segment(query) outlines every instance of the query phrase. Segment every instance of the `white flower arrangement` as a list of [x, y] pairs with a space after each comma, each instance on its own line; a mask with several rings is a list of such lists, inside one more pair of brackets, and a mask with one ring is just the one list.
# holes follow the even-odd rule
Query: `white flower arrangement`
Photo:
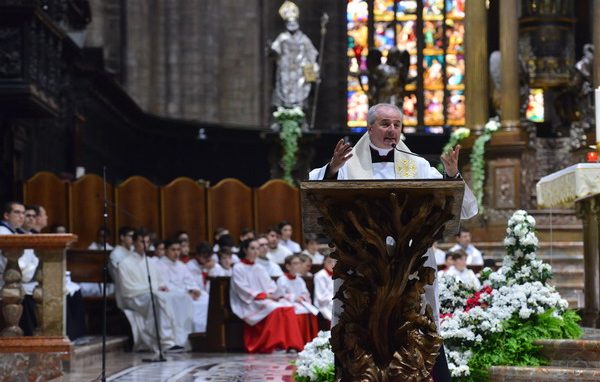
[[333, 371], [334, 369], [334, 355], [330, 343], [331, 331], [320, 331], [317, 337], [305, 345], [304, 350], [298, 354], [298, 358], [295, 362], [296, 369], [295, 376], [295, 381], [325, 382], [334, 377]]
[[[552, 286], [545, 284], [551, 276], [551, 266], [537, 259], [536, 253], [539, 243], [535, 233], [535, 219], [525, 211], [519, 210], [514, 213], [508, 222], [507, 235], [503, 242], [508, 251], [497, 273], [485, 268], [482, 273], [488, 278], [483, 281], [483, 289], [464, 302], [456, 301], [461, 299], [465, 291], [460, 289], [461, 286], [445, 277], [439, 279], [440, 301], [442, 308], [440, 332], [448, 349], [449, 368], [453, 377], [467, 377], [472, 374], [468, 364], [473, 354], [470, 349], [480, 344], [491, 334], [503, 331], [505, 322], [513, 317], [525, 320], [552, 310], [554, 315], [559, 316], [568, 309], [568, 304]], [[443, 310], [444, 304], [458, 307], [455, 311]]]

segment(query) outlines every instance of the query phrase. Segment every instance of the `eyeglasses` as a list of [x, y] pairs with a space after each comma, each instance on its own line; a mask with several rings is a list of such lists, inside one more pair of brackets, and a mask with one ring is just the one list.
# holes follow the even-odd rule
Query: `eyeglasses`
[[34, 218], [37, 216], [34, 214], [25, 214], [25, 217], [28, 218]]
[[260, 246], [268, 246], [268, 243], [262, 243], [260, 244], [258, 245]]

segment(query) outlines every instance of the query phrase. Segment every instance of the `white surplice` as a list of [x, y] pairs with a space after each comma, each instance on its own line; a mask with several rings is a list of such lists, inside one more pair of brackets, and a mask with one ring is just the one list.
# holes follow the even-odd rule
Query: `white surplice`
[[459, 250], [464, 250], [467, 254], [466, 265], [473, 265], [482, 266], [484, 263], [482, 254], [473, 244], [469, 244], [465, 250], [461, 245], [457, 243], [449, 249], [449, 252], [453, 252]]
[[210, 277], [231, 277], [232, 275], [233, 268], [226, 269], [219, 264], [217, 263], [208, 273], [209, 278]]
[[314, 275], [314, 303], [323, 317], [330, 321], [332, 320], [334, 289], [334, 281], [331, 275], [324, 269], [322, 269]]
[[283, 275], [283, 272], [280, 266], [275, 262], [267, 258], [267, 259], [262, 258], [258, 257], [255, 262], [260, 266], [264, 267], [270, 277], [279, 277]]
[[[285, 274], [278, 278], [276, 283], [279, 290], [289, 302], [293, 303], [295, 312], [297, 314], [310, 314], [309, 309], [303, 304], [312, 305], [311, 297], [303, 277], [296, 276], [290, 280], [289, 275]], [[297, 297], [301, 297], [305, 304], [296, 302], [295, 301]]]
[[292, 251], [282, 244], [278, 243], [277, 247], [274, 249], [269, 248], [269, 250], [267, 256], [268, 258], [278, 264], [284, 264], [285, 262], [285, 258], [293, 254]]
[[276, 284], [267, 273], [265, 269], [257, 264], [247, 264], [243, 260], [233, 268], [230, 290], [230, 302], [233, 313], [250, 325], [253, 326], [261, 321], [277, 308], [284, 307], [293, 307], [291, 303], [284, 299], [277, 301], [269, 299], [256, 300], [256, 297], [262, 293], [278, 295], [278, 289]]
[[[372, 163], [371, 148], [375, 149], [381, 155], [386, 155], [391, 149], [381, 149], [374, 146], [370, 140], [369, 134], [367, 131], [352, 149], [353, 156], [341, 167], [337, 174], [337, 180], [406, 179], [443, 179], [442, 175], [436, 168], [432, 167], [426, 159], [394, 150], [394, 162], [388, 162]], [[478, 211], [476, 198], [465, 183], [465, 187], [461, 212], [461, 219], [469, 219], [476, 215]], [[439, 295], [436, 279], [432, 286], [425, 286], [425, 300], [433, 309], [434, 318], [439, 326]], [[324, 180], [328, 168], [328, 164], [320, 168], [312, 170], [309, 174], [309, 180]], [[437, 270], [435, 255], [431, 247], [426, 254], [427, 259], [424, 265]], [[341, 306], [338, 300], [334, 300], [334, 314], [331, 325], [336, 325], [337, 318], [341, 312]], [[401, 141], [397, 145], [398, 149], [410, 152], [409, 148]], [[335, 291], [341, 284], [341, 280], [336, 280]]]
[[[137, 346], [141, 348], [156, 349], [156, 336], [147, 270], [145, 256], [131, 251], [118, 265], [118, 284], [117, 293], [119, 293], [124, 308], [135, 312], [143, 317], [143, 324], [141, 328], [139, 339], [144, 346]], [[148, 267], [150, 271], [153, 292], [155, 299], [162, 349], [167, 349], [175, 345], [185, 347], [188, 343], [187, 339], [192, 330], [192, 306], [189, 302], [189, 296], [183, 293], [158, 291], [165, 284], [157, 268], [156, 262], [148, 261]]]
[[478, 290], [481, 288], [481, 284], [479, 280], [475, 274], [471, 269], [466, 268], [462, 271], [460, 271], [454, 266], [452, 266], [448, 269], [446, 274], [452, 276], [456, 278], [456, 280], [460, 281], [469, 287]]
[[305, 250], [300, 253], [308, 255], [311, 258], [313, 266], [314, 265], [319, 265], [323, 264], [324, 258], [324, 257], [319, 251], [315, 252], [315, 254], [311, 254], [308, 250]]
[[198, 263], [196, 259], [192, 259], [185, 264], [187, 268], [193, 277], [195, 281], [200, 285], [201, 291], [210, 296], [210, 282], [208, 279], [210, 270], [206, 268], [199, 263]]
[[[199, 284], [184, 263], [178, 260], [174, 261], [163, 255], [157, 262], [164, 284], [168, 287], [169, 291], [187, 295], [193, 308], [193, 332], [206, 332], [209, 296], [207, 292], [203, 292]], [[200, 292], [199, 298], [195, 300], [189, 295], [189, 291], [196, 291]]]

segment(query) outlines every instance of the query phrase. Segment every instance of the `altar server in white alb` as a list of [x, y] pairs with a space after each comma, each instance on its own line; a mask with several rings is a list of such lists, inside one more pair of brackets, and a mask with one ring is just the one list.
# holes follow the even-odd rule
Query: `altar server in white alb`
[[314, 305], [318, 308], [320, 313], [330, 324], [332, 319], [333, 309], [334, 286], [333, 271], [336, 261], [328, 255], [325, 255], [323, 262], [323, 268], [314, 275]]
[[164, 242], [165, 248], [165, 255], [158, 262], [164, 284], [171, 292], [189, 295], [190, 302], [193, 307], [193, 332], [206, 332], [208, 308], [208, 293], [203, 292], [198, 281], [191, 273], [184, 263], [179, 260], [181, 247], [179, 242], [168, 240]]
[[244, 321], [243, 339], [246, 350], [250, 353], [269, 353], [275, 350], [302, 350], [304, 344], [295, 315], [293, 304], [284, 299], [274, 282], [263, 267], [255, 263], [259, 250], [259, 243], [254, 240], [248, 240], [241, 243], [240, 248], [241, 262], [234, 266], [230, 290], [230, 302], [233, 313]]
[[[120, 296], [124, 309], [129, 309], [142, 316], [144, 320], [140, 328], [131, 328], [140, 330], [139, 339], [146, 348], [157, 351], [156, 333], [150, 293], [145, 250], [150, 244], [150, 236], [143, 232], [136, 232], [133, 236], [134, 250], [127, 254], [125, 258], [118, 264], [118, 285], [117, 292]], [[166, 286], [155, 261], [147, 261], [152, 284], [159, 324], [159, 331], [162, 348], [168, 351], [181, 351], [188, 345], [187, 338], [192, 331], [192, 305], [187, 294], [173, 292]]]
[[[333, 180], [410, 179], [460, 179], [460, 174], [458, 170], [458, 161], [460, 146], [442, 155], [441, 159], [445, 169], [444, 174], [440, 174], [427, 160], [421, 157], [405, 153], [411, 151], [400, 139], [402, 128], [402, 113], [397, 106], [390, 104], [376, 104], [369, 109], [367, 117], [368, 130], [353, 147], [341, 140], [337, 144], [330, 162], [321, 168], [312, 170], [309, 175], [309, 180], [318, 180], [329, 179]], [[476, 215], [478, 211], [475, 197], [469, 188], [465, 184], [465, 189], [461, 212], [461, 219], [468, 219]], [[439, 327], [439, 306], [436, 280], [433, 286], [426, 287], [425, 300], [433, 307], [434, 315]], [[426, 254], [427, 258], [425, 266], [437, 269], [434, 252], [431, 247]], [[333, 326], [336, 322], [336, 315], [340, 313], [334, 301], [334, 309]], [[446, 366], [445, 355], [441, 351], [442, 362]]]
[[299, 255], [290, 255], [285, 260], [286, 273], [277, 279], [277, 285], [287, 301], [293, 303], [297, 321], [305, 343], [312, 341], [318, 335], [318, 323], [316, 317], [318, 313], [318, 309], [312, 305], [311, 297], [305, 282], [301, 275], [303, 265]]

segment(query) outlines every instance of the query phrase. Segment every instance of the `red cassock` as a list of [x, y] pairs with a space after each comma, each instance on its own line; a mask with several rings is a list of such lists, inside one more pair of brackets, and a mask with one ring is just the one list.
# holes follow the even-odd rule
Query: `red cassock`
[[[318, 312], [317, 308], [312, 305], [310, 294], [303, 278], [287, 273], [276, 281], [279, 291], [283, 293], [285, 297], [289, 302], [293, 303], [297, 321], [305, 344], [313, 340], [318, 335], [318, 322], [315, 315], [311, 312], [311, 308], [316, 313]], [[302, 302], [297, 302], [297, 298], [301, 298]]]
[[244, 326], [243, 337], [246, 350], [250, 353], [270, 353], [276, 350], [286, 350], [293, 349], [299, 351], [303, 349], [305, 341], [297, 322], [293, 307], [282, 307], [274, 310], [264, 319], [255, 325], [251, 326], [245, 322]]
[[277, 350], [302, 350], [305, 345], [297, 321], [293, 305], [284, 299], [277, 301], [267, 298], [267, 294], [277, 295], [277, 287], [264, 268], [245, 259], [234, 267], [231, 280], [230, 297], [232, 311], [245, 322], [243, 336], [246, 350], [251, 353], [267, 353]]

